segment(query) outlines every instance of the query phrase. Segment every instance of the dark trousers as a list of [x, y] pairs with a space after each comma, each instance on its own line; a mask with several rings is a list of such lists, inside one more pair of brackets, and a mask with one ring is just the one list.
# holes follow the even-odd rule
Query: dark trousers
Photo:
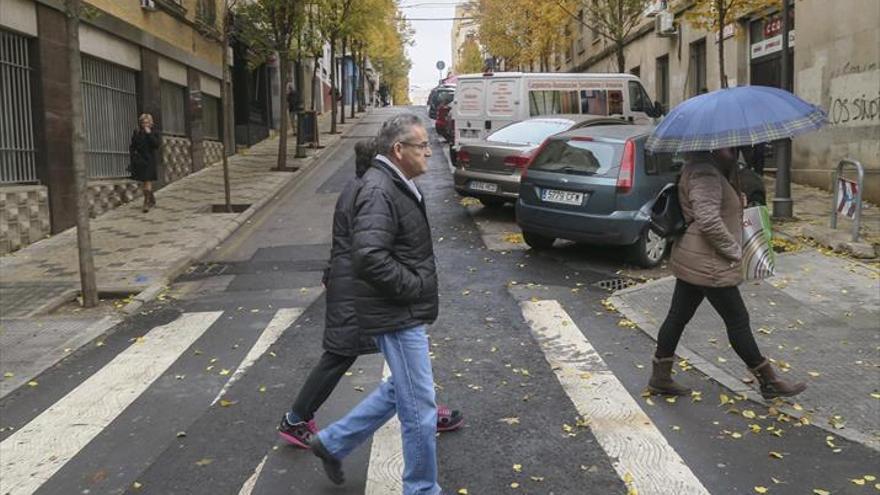
[[347, 356], [325, 351], [316, 365], [309, 374], [292, 407], [291, 411], [303, 421], [309, 421], [313, 418], [315, 413], [327, 399], [345, 374], [356, 360], [358, 356]]
[[722, 318], [726, 326], [729, 342], [739, 357], [751, 368], [758, 367], [764, 360], [751, 331], [748, 312], [737, 287], [702, 287], [677, 279], [669, 312], [658, 333], [656, 357], [661, 358], [672, 357], [686, 325], [692, 318], [705, 297]]

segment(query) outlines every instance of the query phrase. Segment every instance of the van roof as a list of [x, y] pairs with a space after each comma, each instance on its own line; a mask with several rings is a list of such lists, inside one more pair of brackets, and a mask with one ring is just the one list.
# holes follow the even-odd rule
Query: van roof
[[459, 75], [459, 82], [463, 79], [476, 79], [492, 77], [517, 77], [540, 78], [555, 79], [578, 78], [601, 79], [627, 79], [640, 80], [637, 76], [627, 73], [539, 73], [517, 72], [497, 72], [485, 74], [478, 73]]

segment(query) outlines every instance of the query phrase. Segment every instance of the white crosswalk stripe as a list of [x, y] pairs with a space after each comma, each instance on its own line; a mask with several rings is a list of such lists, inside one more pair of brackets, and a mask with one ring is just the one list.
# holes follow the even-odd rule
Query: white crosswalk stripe
[[158, 378], [222, 315], [221, 311], [184, 314], [171, 323], [154, 328], [117, 356], [105, 366], [0, 444], [0, 476], [3, 480], [4, 494], [20, 495], [33, 493], [72, 458], [132, 403]]
[[554, 300], [522, 301], [521, 306], [524, 316], [563, 388], [582, 417], [588, 421], [591, 429], [601, 446], [609, 456], [619, 476], [640, 495], [658, 495], [677, 494], [708, 495], [708, 491], [688, 467], [621, 383], [609, 369], [601, 357], [558, 302]]
[[[402, 480], [403, 462], [401, 438], [401, 426], [396, 414], [385, 425], [375, 432], [373, 437], [365, 491], [365, 495], [384, 495], [402, 492]], [[383, 371], [383, 379], [386, 379], [392, 375], [386, 362]]]
[[240, 378], [254, 362], [256, 362], [295, 320], [296, 321], [303, 312], [303, 308], [283, 308], [278, 310], [273, 318], [261, 334], [241, 363], [212, 402], [213, 405], [222, 398], [232, 384]]

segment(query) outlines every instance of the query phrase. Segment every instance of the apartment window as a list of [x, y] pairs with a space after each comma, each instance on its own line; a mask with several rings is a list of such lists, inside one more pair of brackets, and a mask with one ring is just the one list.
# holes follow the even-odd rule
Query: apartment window
[[708, 92], [707, 81], [707, 63], [706, 42], [705, 38], [690, 44], [690, 81], [691, 79], [690, 92], [691, 96], [695, 96], [703, 93]]
[[669, 102], [669, 94], [670, 90], [669, 85], [669, 59], [668, 55], [657, 58], [656, 63], [655, 91], [656, 99], [662, 104], [664, 112], [668, 110]]
[[161, 94], [162, 124], [162, 132], [166, 134], [182, 136], [186, 134], [186, 122], [185, 118], [186, 104], [186, 88], [170, 82], [162, 81], [160, 90]]
[[216, 6], [216, 0], [199, 0], [197, 7], [197, 15], [198, 19], [207, 24], [212, 26], [216, 24], [217, 17]]
[[214, 140], [220, 140], [221, 132], [220, 133], [221, 125], [220, 99], [215, 97], [203, 94], [203, 129], [205, 139]]

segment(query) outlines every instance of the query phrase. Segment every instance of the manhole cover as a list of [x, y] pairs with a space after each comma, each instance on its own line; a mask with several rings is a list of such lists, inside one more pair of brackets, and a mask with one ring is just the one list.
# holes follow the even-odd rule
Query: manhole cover
[[612, 292], [616, 291], [637, 285], [639, 281], [633, 279], [627, 278], [615, 278], [600, 281], [593, 284], [593, 285]]

